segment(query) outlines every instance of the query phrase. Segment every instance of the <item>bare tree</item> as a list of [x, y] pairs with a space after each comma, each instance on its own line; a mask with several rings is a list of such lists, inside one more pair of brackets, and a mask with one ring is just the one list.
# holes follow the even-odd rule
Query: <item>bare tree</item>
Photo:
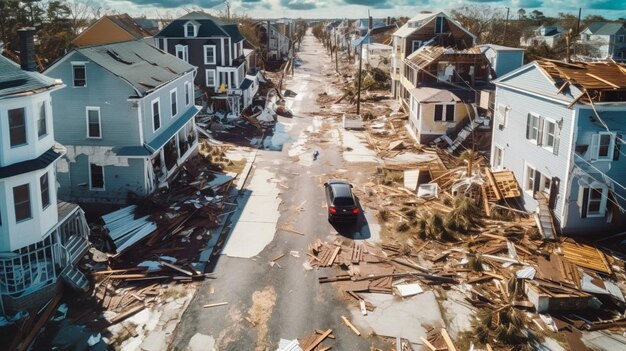
[[451, 10], [452, 17], [477, 37], [479, 43], [494, 43], [502, 41], [502, 31], [499, 29], [503, 29], [505, 24], [505, 14], [503, 10], [481, 5], [467, 5], [460, 8]]

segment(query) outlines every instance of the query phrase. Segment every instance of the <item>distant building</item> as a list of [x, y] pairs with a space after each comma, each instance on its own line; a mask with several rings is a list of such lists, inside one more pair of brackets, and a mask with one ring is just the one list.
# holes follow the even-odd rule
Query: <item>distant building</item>
[[19, 310], [39, 309], [52, 298], [57, 290], [58, 278], [63, 277], [76, 288], [83, 289], [87, 288], [87, 279], [74, 266], [88, 248], [88, 228], [83, 212], [77, 205], [57, 201], [57, 174], [55, 168], [66, 150], [55, 142], [52, 93], [64, 88], [63, 82], [45, 76], [36, 72], [33, 38], [34, 28], [19, 30], [21, 50], [20, 54], [21, 68], [0, 55], [0, 298], [0, 309], [3, 314], [12, 314]]
[[566, 63], [555, 61], [535, 61], [495, 80], [496, 88], [495, 111], [491, 156], [492, 168], [512, 170], [521, 186], [523, 195], [521, 201], [527, 211], [534, 212], [540, 201], [544, 201], [556, 220], [556, 226], [565, 233], [595, 235], [611, 230], [623, 230], [626, 222], [626, 157], [623, 137], [626, 125], [626, 65], [611, 63]]
[[197, 136], [194, 118], [199, 110], [194, 104], [194, 89], [193, 80], [197, 69], [185, 61], [156, 48], [143, 40], [136, 40], [74, 49], [46, 70], [46, 75], [66, 81], [69, 88], [52, 93], [57, 103], [54, 107], [57, 139], [67, 147], [67, 154], [57, 165], [57, 175], [60, 186], [59, 193], [62, 198], [85, 202], [125, 203], [135, 196], [147, 196], [169, 181], [182, 165], [197, 149]]
[[564, 30], [563, 28], [557, 25], [551, 26], [546, 25], [542, 25], [538, 27], [531, 30], [523, 35], [520, 39], [520, 46], [525, 47], [536, 46], [542, 44], [544, 44], [552, 48], [562, 37]]
[[492, 44], [487, 44], [483, 45], [479, 45], [479, 47], [489, 62], [494, 74], [490, 77], [494, 79], [510, 72], [520, 67], [524, 64], [524, 49], [520, 48], [515, 48]]
[[157, 47], [198, 68], [194, 81], [197, 87], [211, 95], [210, 107], [215, 111], [231, 113], [238, 116], [245, 108], [251, 105], [254, 96], [258, 87], [258, 80], [255, 75], [248, 75], [249, 69], [244, 50], [244, 38], [239, 31], [237, 24], [225, 24], [216, 18], [202, 12], [191, 12], [173, 21], [161, 30], [154, 38]]
[[626, 61], [626, 28], [623, 23], [617, 22], [593, 22], [580, 33], [580, 43], [590, 46], [592, 48], [591, 52], [593, 57], [601, 59], [611, 59], [620, 62]]

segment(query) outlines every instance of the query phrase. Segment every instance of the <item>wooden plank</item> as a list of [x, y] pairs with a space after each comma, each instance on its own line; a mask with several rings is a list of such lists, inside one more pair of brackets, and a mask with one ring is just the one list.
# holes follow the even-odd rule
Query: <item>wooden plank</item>
[[110, 324], [115, 324], [137, 313], [145, 308], [145, 305], [141, 304], [141, 305], [136, 306], [125, 312], [118, 314], [110, 320]]
[[425, 338], [422, 335], [420, 338], [424, 345], [430, 349], [432, 351], [437, 351], [437, 348], [433, 345]]
[[325, 266], [332, 266], [332, 265], [336, 258], [341, 248], [340, 246], [337, 246], [330, 257], [330, 258]]
[[304, 351], [311, 351], [317, 347], [326, 337], [332, 333], [332, 329], [328, 329], [321, 335], [317, 337], [313, 343], [306, 347]]
[[457, 351], [457, 350], [452, 341], [446, 329], [444, 328], [441, 329], [441, 334], [448, 348], [448, 351]]
[[[324, 334], [324, 331], [319, 329], [315, 329], [315, 333], [320, 335]], [[335, 339], [335, 337], [332, 333], [328, 335], [328, 338], [331, 339]]]
[[229, 303], [227, 302], [220, 302], [218, 303], [206, 304], [202, 307], [207, 308], [208, 308], [220, 306], [226, 305]]
[[281, 258], [285, 256], [284, 252], [283, 254], [280, 254], [274, 257], [271, 261], [274, 262]]
[[346, 325], [358, 336], [362, 335], [361, 334], [359, 330], [344, 316], [342, 314], [341, 318]]

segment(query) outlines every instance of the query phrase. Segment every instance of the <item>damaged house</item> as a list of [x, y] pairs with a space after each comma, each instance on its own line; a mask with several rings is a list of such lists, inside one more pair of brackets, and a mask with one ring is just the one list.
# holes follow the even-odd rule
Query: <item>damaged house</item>
[[54, 99], [59, 102], [54, 106], [57, 139], [67, 147], [67, 154], [57, 165], [58, 181], [60, 185], [59, 197], [84, 202], [102, 202], [125, 203], [133, 196], [143, 196], [151, 193], [171, 179], [178, 169], [197, 149], [197, 134], [194, 118], [200, 110], [194, 105], [194, 88], [193, 81], [196, 68], [185, 61], [156, 48], [142, 40], [133, 40], [101, 45], [80, 47], [71, 51], [47, 69], [46, 74], [64, 81], [69, 88], [54, 92]]
[[547, 60], [541, 60], [530, 63], [496, 80], [495, 115], [492, 144], [491, 165], [496, 169], [508, 169], [513, 171], [522, 188], [522, 202], [527, 211], [538, 211], [541, 218], [551, 215], [555, 221], [541, 221], [541, 227], [553, 227], [567, 234], [598, 234], [614, 230], [623, 230], [626, 224], [626, 157], [623, 138], [626, 127], [626, 65], [613, 63], [569, 63]]
[[244, 38], [239, 31], [237, 24], [225, 24], [213, 17], [203, 12], [191, 12], [173, 21], [161, 30], [154, 38], [158, 48], [173, 55], [197, 67], [197, 73], [194, 80], [197, 87], [207, 94], [209, 107], [214, 111], [227, 112], [239, 116], [244, 109], [251, 105], [259, 84], [256, 72], [250, 75], [250, 68], [244, 54]]
[[33, 38], [34, 28], [19, 30], [21, 67], [0, 55], [0, 313], [7, 315], [22, 310], [39, 309], [55, 295], [59, 278], [64, 278], [75, 287], [82, 289], [87, 288], [87, 280], [74, 266], [88, 248], [88, 228], [83, 212], [77, 205], [57, 201], [57, 181], [55, 167], [65, 152], [64, 148], [55, 142], [55, 131], [58, 130], [53, 122], [52, 94], [64, 88], [63, 82], [45, 76], [36, 72]]

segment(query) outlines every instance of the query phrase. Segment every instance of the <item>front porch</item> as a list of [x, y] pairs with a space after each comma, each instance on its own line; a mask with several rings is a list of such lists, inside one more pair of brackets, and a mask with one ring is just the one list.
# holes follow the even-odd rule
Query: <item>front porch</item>
[[44, 235], [42, 240], [12, 252], [0, 252], [0, 259], [0, 307], [3, 314], [15, 313], [17, 311], [39, 307], [53, 296], [56, 289], [58, 278], [73, 269], [75, 265], [87, 250], [89, 246], [88, 236], [89, 229], [82, 210], [78, 205], [64, 202], [58, 202], [58, 221], [56, 226]]

